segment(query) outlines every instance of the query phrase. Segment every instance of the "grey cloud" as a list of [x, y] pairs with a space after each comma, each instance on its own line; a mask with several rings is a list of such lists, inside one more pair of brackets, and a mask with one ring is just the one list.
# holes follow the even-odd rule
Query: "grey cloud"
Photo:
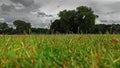
[[102, 22], [109, 22], [106, 20], [99, 20]]
[[2, 4], [1, 7], [2, 11], [5, 11], [9, 12], [15, 9], [15, 6], [14, 5], [10, 5]]
[[19, 3], [25, 6], [26, 7], [30, 6], [34, 4], [34, 0], [10, 0], [15, 3]]
[[107, 5], [109, 9], [111, 9], [112, 12], [119, 13], [120, 11], [120, 2], [115, 2]]
[[43, 12], [37, 12], [37, 16], [40, 17], [53, 17], [53, 15], [49, 15]]
[[99, 14], [99, 17], [97, 23], [99, 20], [99, 23], [103, 23], [107, 24], [114, 23], [120, 23], [120, 11], [119, 7], [120, 5], [120, 1], [116, 1], [118, 0], [114, 1], [110, 0], [109, 2], [109, 0], [105, 1], [98, 1], [94, 0], [94, 1], [89, 2], [89, 6], [92, 7], [92, 8], [95, 12], [98, 16]]

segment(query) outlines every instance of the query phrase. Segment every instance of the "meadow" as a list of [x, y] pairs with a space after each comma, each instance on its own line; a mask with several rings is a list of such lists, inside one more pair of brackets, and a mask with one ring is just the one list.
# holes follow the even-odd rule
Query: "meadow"
[[106, 35], [98, 34], [100, 35], [80, 34], [61, 35], [57, 34], [59, 35], [0, 35], [0, 68], [119, 68], [120, 66], [120, 35], [116, 35], [104, 34]]

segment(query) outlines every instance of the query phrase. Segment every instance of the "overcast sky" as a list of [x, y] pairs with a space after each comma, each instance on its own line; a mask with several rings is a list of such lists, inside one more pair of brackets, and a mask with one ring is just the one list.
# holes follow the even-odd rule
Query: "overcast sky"
[[99, 15], [99, 17], [96, 22], [97, 23], [120, 23], [120, 0], [0, 0], [0, 21], [5, 21], [9, 23], [10, 24], [15, 20], [20, 19], [18, 20], [23, 20], [31, 23], [33, 27], [42, 27], [46, 28], [50, 24], [50, 20], [53, 20], [57, 18], [57, 13], [58, 15], [59, 11], [61, 11], [65, 9], [75, 9], [76, 7], [84, 5], [85, 6], [91, 7], [95, 12], [95, 14]]

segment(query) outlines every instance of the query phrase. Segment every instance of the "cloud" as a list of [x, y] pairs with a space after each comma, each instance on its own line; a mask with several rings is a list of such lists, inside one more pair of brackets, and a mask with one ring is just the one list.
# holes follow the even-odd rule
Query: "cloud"
[[10, 0], [13, 2], [18, 4], [19, 3], [25, 6], [26, 7], [30, 6], [34, 4], [34, 0]]
[[116, 0], [104, 0], [106, 1], [101, 0], [101, 1], [94, 0], [88, 4], [90, 5], [88, 6], [92, 7], [92, 8], [95, 12], [98, 16], [99, 14], [99, 19], [98, 17], [97, 22], [101, 23], [104, 24], [102, 23], [107, 24], [112, 24], [113, 23], [120, 24], [120, 8], [119, 10], [120, 3], [119, 5], [120, 1]]
[[4, 18], [0, 18], [0, 22], [5, 22], [5, 19]]
[[2, 10], [5, 11], [9, 11], [10, 12], [15, 9], [15, 6], [14, 5], [10, 5], [2, 4], [1, 7]]
[[113, 11], [111, 12], [118, 12], [116, 13], [120, 12], [119, 6], [120, 8], [120, 2], [113, 2], [115, 3], [108, 4], [107, 7]]
[[[4, 0], [1, 6], [1, 10], [0, 11], [1, 11], [0, 18], [4, 18], [6, 21], [7, 22], [11, 23], [9, 24], [12, 25], [10, 24], [15, 20], [19, 20], [17, 19], [22, 20], [28, 22], [30, 22], [31, 23], [33, 27], [43, 27], [43, 28], [48, 26], [50, 22], [50, 20], [56, 18], [54, 17], [53, 16], [53, 15], [45, 13], [46, 12], [42, 11], [41, 11], [40, 7], [41, 9], [41, 4], [40, 3], [35, 1], [33, 3], [32, 0], [20, 0], [22, 1], [18, 0], [20, 1], [16, 0], [11, 0], [12, 2], [5, 3]], [[29, 2], [29, 4], [32, 3], [31, 5], [27, 5]], [[38, 1], [40, 0], [36, 0]], [[24, 2], [26, 3], [23, 3]], [[5, 11], [7, 12], [4, 12]]]
[[34, 11], [30, 12], [30, 13], [37, 16], [38, 17], [53, 17], [53, 15], [49, 15], [43, 12], [39, 11]]

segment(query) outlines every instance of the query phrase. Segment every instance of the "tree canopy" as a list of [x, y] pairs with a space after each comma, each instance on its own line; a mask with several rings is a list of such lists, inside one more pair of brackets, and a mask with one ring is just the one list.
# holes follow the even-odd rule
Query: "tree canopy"
[[21, 20], [17, 20], [12, 23], [16, 26], [16, 29], [17, 33], [21, 33], [19, 34], [25, 33], [29, 33], [31, 29], [31, 24], [30, 23], [26, 23], [26, 22]]
[[9, 27], [7, 23], [3, 22], [4, 23], [0, 23], [0, 33], [4, 34]]
[[53, 30], [54, 34], [55, 32], [66, 33], [82, 33], [80, 32], [85, 33], [92, 33], [90, 32], [94, 30], [95, 20], [97, 17], [98, 16], [94, 14], [94, 10], [93, 12], [92, 9], [88, 7], [84, 6], [79, 6], [81, 7], [77, 7], [76, 10], [64, 10], [60, 12], [59, 11], [58, 17], [59, 15], [60, 19], [58, 19], [51, 23], [51, 28], [50, 28], [52, 32]]

